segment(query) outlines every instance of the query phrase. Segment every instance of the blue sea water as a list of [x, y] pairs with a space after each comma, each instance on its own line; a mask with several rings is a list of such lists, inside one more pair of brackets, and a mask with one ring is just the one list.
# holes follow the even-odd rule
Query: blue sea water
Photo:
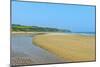
[[90, 36], [95, 36], [97, 34], [94, 32], [70, 32], [72, 33], [68, 33], [66, 34], [78, 35]]
[[95, 32], [82, 32], [84, 33], [79, 33], [80, 35], [91, 36], [95, 36], [96, 35]]

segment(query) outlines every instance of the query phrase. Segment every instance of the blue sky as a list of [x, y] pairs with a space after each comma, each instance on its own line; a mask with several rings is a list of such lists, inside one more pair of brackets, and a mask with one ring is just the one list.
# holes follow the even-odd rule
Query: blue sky
[[74, 32], [94, 32], [95, 30], [95, 7], [93, 6], [85, 6], [73, 5], [65, 4], [67, 5], [61, 4], [57, 4], [43, 3], [23, 2], [13, 1], [12, 4], [12, 23], [15, 24], [29, 25], [34, 26], [50, 27], [64, 29], [68, 29]]

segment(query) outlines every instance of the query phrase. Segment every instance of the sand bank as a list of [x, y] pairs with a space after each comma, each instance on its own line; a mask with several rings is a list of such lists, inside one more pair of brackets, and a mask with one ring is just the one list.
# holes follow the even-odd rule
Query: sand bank
[[95, 59], [95, 36], [88, 36], [74, 35], [59, 35], [61, 34], [57, 35], [53, 35], [52, 33], [52, 35], [46, 34], [48, 35], [44, 34], [46, 35], [37, 35], [33, 40], [34, 43], [38, 46], [52, 53], [65, 60], [69, 62], [84, 61], [94, 61]]

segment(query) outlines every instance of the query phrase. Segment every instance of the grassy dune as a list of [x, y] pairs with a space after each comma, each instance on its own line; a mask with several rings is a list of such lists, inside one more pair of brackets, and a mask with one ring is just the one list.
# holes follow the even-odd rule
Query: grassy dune
[[94, 61], [95, 59], [95, 36], [88, 36], [74, 35], [48, 35], [50, 34], [46, 35], [46, 34], [44, 35], [38, 35], [34, 38], [33, 39], [33, 43], [34, 43], [38, 46], [52, 53], [65, 60], [69, 62], [84, 61]]

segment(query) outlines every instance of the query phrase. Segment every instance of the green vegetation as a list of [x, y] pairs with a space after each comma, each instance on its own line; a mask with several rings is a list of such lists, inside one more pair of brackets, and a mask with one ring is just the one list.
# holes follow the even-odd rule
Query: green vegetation
[[66, 30], [54, 28], [43, 27], [33, 26], [28, 26], [16, 24], [12, 24], [12, 31], [16, 31], [17, 32], [21, 31], [28, 32], [70, 32], [70, 30]]

